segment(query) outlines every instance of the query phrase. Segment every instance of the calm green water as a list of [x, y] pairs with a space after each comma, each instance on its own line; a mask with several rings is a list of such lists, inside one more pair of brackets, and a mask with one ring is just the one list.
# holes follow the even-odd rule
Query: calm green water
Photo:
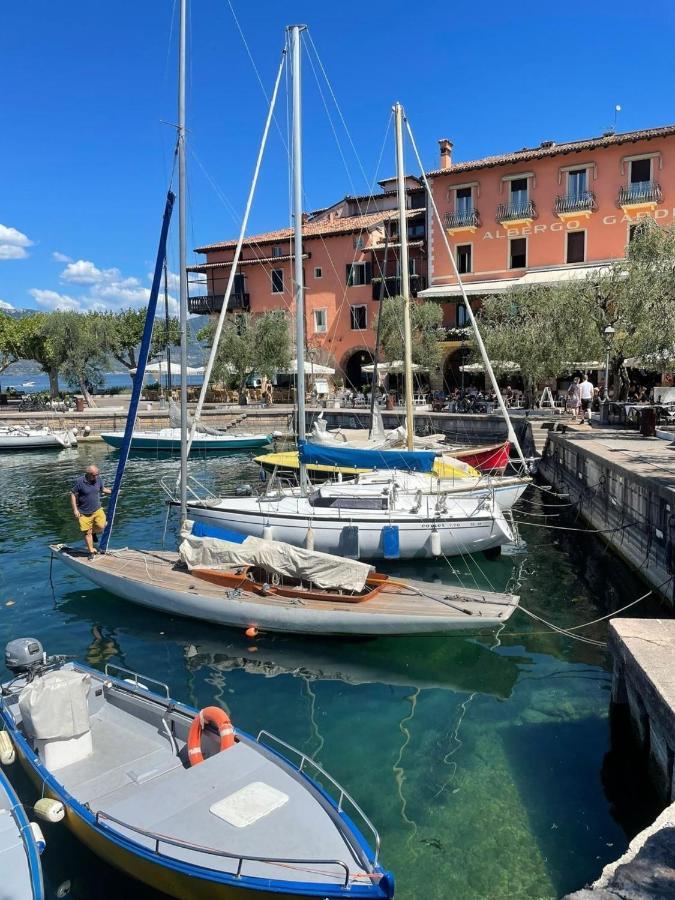
[[[518, 612], [499, 636], [384, 640], [354, 643], [262, 637], [253, 644], [241, 634], [213, 626], [144, 611], [97, 590], [56, 563], [50, 588], [48, 543], [78, 538], [67, 495], [72, 479], [94, 460], [110, 484], [117, 457], [100, 444], [74, 450], [3, 457], [0, 469], [0, 645], [21, 634], [38, 637], [49, 652], [72, 654], [100, 668], [109, 660], [169, 682], [172, 695], [200, 707], [216, 703], [228, 709], [237, 725], [252, 732], [264, 727], [315, 757], [349, 790], [376, 823], [382, 835], [383, 862], [396, 871], [399, 897], [408, 900], [555, 898], [597, 877], [603, 865], [623, 852], [628, 837], [614, 820], [603, 788], [602, 767], [609, 743], [608, 713], [610, 678], [606, 653], [556, 635]], [[444, 562], [391, 566], [391, 570], [432, 579], [489, 582], [498, 590], [518, 581], [523, 605], [565, 627], [589, 621], [637, 597], [645, 589], [594, 538], [526, 527], [528, 555], [471, 565], [460, 561], [453, 572]], [[176, 473], [176, 461], [136, 456], [130, 462], [113, 541], [115, 546], [160, 546], [166, 514], [158, 478]], [[51, 895], [68, 879], [73, 897], [153, 897], [152, 893], [96, 861], [58, 826], [46, 826], [48, 846], [43, 858]], [[192, 460], [190, 472], [207, 484], [225, 487], [243, 478], [254, 482], [258, 473], [244, 456]], [[522, 509], [541, 515], [540, 492], [532, 490]], [[12, 770], [21, 798], [33, 803], [31, 787]], [[604, 625], [583, 632], [602, 640]], [[569, 518], [532, 520], [570, 523]]]

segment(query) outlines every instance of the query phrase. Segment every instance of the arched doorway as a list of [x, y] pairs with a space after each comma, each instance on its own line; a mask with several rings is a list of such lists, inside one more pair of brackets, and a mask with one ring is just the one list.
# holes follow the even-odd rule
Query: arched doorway
[[366, 349], [362, 349], [354, 351], [347, 357], [343, 361], [342, 367], [345, 377], [346, 386], [353, 390], [360, 390], [364, 385], [369, 384], [372, 377], [371, 373], [364, 373], [362, 370], [363, 366], [372, 364], [375, 360], [372, 352]]

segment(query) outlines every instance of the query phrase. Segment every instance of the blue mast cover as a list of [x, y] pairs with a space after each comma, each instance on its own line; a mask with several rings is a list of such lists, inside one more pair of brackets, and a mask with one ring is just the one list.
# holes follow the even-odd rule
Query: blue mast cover
[[320, 445], [299, 441], [299, 459], [307, 465], [320, 465], [360, 469], [401, 469], [409, 471], [432, 472], [436, 454], [432, 451], [383, 450], [363, 449], [347, 447]]
[[160, 288], [163, 266], [166, 255], [166, 244], [175, 195], [169, 190], [166, 201], [158, 249], [143, 334], [139, 351], [137, 370], [133, 380], [132, 392], [118, 464], [107, 512], [107, 523], [100, 541], [100, 551], [105, 553], [110, 537], [125, 467], [128, 460], [146, 366], [149, 354], [158, 296]]

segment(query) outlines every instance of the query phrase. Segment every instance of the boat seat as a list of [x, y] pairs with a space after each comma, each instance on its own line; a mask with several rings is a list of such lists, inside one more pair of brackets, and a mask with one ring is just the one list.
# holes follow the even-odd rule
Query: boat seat
[[154, 730], [152, 726], [131, 719], [136, 728], [130, 729], [124, 723], [131, 721], [108, 705], [90, 719], [93, 753], [87, 758], [58, 770], [58, 777], [72, 794], [83, 802], [95, 803], [99, 807], [101, 798], [118, 791], [127, 785], [142, 785], [176, 768], [182, 768], [182, 761], [175, 755], [166, 735]]

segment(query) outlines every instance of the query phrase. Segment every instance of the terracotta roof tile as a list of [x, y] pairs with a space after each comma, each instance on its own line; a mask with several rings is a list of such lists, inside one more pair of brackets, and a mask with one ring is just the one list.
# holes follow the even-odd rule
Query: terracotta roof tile
[[[386, 210], [360, 216], [344, 217], [335, 218], [331, 221], [307, 222], [303, 225], [303, 240], [317, 239], [323, 236], [345, 234], [366, 230], [390, 219], [398, 217], [398, 210]], [[244, 246], [267, 244], [290, 239], [294, 233], [290, 227], [247, 237], [244, 242]], [[194, 252], [203, 253], [236, 247], [237, 239], [201, 246]], [[407, 211], [407, 216], [423, 214], [424, 210], [415, 209]]]
[[623, 133], [610, 133], [594, 138], [561, 143], [547, 142], [535, 148], [524, 148], [518, 151], [455, 164], [446, 169], [438, 169], [427, 172], [428, 176], [452, 175], [471, 170], [492, 167], [512, 163], [516, 163], [574, 152], [584, 151], [672, 135], [675, 135], [675, 124], [666, 126]]

